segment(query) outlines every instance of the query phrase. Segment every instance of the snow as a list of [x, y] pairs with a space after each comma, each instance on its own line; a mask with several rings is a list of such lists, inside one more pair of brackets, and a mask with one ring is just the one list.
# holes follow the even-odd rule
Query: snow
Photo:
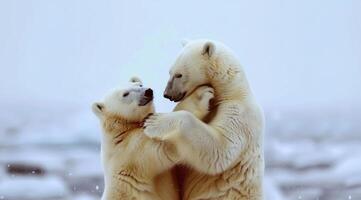
[[281, 191], [280, 191], [275, 183], [270, 177], [266, 176], [264, 179], [264, 184], [263, 188], [265, 193], [265, 199], [270, 200], [280, 200], [284, 199], [282, 197]]
[[[346, 199], [350, 196], [353, 199], [359, 199], [361, 190], [361, 143], [360, 112], [356, 110], [349, 112], [345, 110], [336, 110], [328, 109], [316, 112], [308, 109], [295, 111], [273, 111], [266, 113], [267, 125], [267, 129], [265, 137], [266, 178], [266, 185], [272, 184], [274, 188], [280, 189], [283, 199], [320, 199], [331, 200]], [[271, 195], [275, 190], [265, 190]]]
[[58, 152], [51, 152], [51, 150], [46, 151], [38, 149], [28, 148], [24, 150], [20, 149], [14, 152], [14, 151], [10, 149], [8, 150], [1, 150], [0, 153], [0, 163], [4, 164], [13, 163], [20, 163], [38, 166], [41, 166], [46, 170], [51, 172], [60, 171], [66, 166], [64, 166], [64, 162], [63, 158], [65, 158], [61, 156], [60, 157]]
[[71, 199], [74, 200], [98, 200], [99, 198], [89, 195], [85, 194], [80, 194], [75, 196]]
[[75, 178], [93, 177], [97, 177], [102, 176], [103, 173], [100, 161], [100, 157], [97, 155], [93, 155], [93, 156], [86, 158], [82, 158], [74, 159], [70, 167], [69, 165], [69, 171], [71, 172], [71, 176], [73, 176]]
[[0, 196], [4, 197], [3, 199], [38, 199], [59, 198], [64, 198], [69, 196], [70, 192], [67, 187], [63, 180], [62, 180], [57, 177], [51, 176], [45, 177], [10, 177], [2, 178], [0, 182]]
[[[4, 199], [29, 200], [42, 199], [46, 200], [57, 199], [65, 200], [72, 199], [78, 200], [97, 199], [101, 196], [103, 188], [103, 175], [100, 159], [100, 132], [99, 123], [89, 110], [72, 110], [68, 112], [64, 108], [57, 110], [45, 110], [37, 113], [9, 112], [5, 109], [4, 110], [8, 117], [0, 116], [0, 196]], [[271, 110], [266, 113], [265, 151], [266, 165], [264, 187], [266, 200], [310, 199], [329, 200], [348, 199], [349, 195], [353, 199], [361, 199], [361, 193], [361, 128], [355, 115], [333, 115], [326, 112], [314, 114], [303, 111], [275, 111]], [[7, 165], [22, 164], [39, 167], [45, 172], [41, 175], [31, 174], [9, 174]], [[50, 114], [57, 117], [49, 118]], [[339, 116], [350, 116], [345, 118]]]

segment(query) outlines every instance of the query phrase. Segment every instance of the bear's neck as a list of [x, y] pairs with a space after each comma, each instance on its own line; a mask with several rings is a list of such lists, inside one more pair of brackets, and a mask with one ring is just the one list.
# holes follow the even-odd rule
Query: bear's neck
[[104, 119], [103, 127], [106, 132], [112, 134], [112, 135], [115, 134], [119, 133], [120, 129], [123, 132], [127, 132], [129, 131], [137, 128], [141, 128], [143, 126], [143, 122], [141, 120], [140, 122], [134, 121], [130, 121], [123, 118], [120, 116], [113, 115], [106, 117], [105, 121]]
[[114, 150], [128, 135], [133, 130], [141, 128], [143, 123], [141, 122], [135, 122], [126, 120], [123, 118], [118, 116], [110, 115], [111, 116], [106, 116], [103, 120], [102, 126], [103, 130], [102, 139], [101, 149], [102, 155], [102, 161], [105, 168], [106, 164], [103, 162], [106, 162], [113, 156], [116, 151]]
[[[238, 100], [245, 101], [253, 97], [252, 93], [247, 80], [246, 76], [239, 63], [234, 59], [227, 59], [217, 58], [210, 61], [210, 65], [208, 73], [208, 77], [210, 81], [210, 85], [215, 89], [216, 94], [216, 103], [220, 103], [224, 101], [229, 101]], [[222, 94], [218, 96], [217, 94]]]

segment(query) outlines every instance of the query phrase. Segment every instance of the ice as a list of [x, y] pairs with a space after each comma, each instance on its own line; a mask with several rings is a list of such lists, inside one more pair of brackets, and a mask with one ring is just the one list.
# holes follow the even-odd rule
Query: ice
[[[42, 199], [46, 200], [57, 199], [65, 200], [72, 199], [99, 199], [103, 190], [103, 173], [100, 158], [100, 132], [99, 122], [88, 109], [65, 112], [66, 108], [50, 112], [59, 117], [50, 119], [40, 113], [35, 114], [27, 113], [26, 115], [20, 114], [18, 118], [11, 116], [17, 113], [12, 113], [9, 118], [0, 117], [3, 122], [0, 127], [0, 190], [5, 199], [28, 200]], [[358, 124], [357, 118], [353, 117], [343, 118], [338, 115], [326, 114], [306, 114], [302, 111], [288, 112], [278, 110], [276, 111], [266, 112], [265, 153], [266, 163], [264, 188], [266, 200], [284, 200], [289, 199], [318, 200], [333, 200], [346, 199], [350, 196], [354, 199], [361, 199], [361, 166], [361, 128]], [[6, 169], [9, 164], [22, 164], [39, 167], [44, 170], [44, 174], [12, 174]], [[30, 190], [37, 191], [32, 193], [26, 193]], [[11, 123], [6, 122], [11, 119]]]
[[67, 186], [63, 180], [59, 178], [54, 176], [40, 177], [32, 177], [2, 177], [0, 180], [0, 196], [5, 197], [2, 199], [40, 199], [61, 198], [65, 198], [69, 196], [70, 192], [67, 187]]
[[332, 175], [340, 179], [347, 186], [357, 186], [361, 184], [361, 154], [356, 154], [353, 156], [345, 159], [337, 165], [335, 167], [333, 170]]
[[97, 197], [85, 194], [80, 194], [75, 196], [71, 199], [74, 200], [97, 200], [100, 198], [98, 197]]
[[103, 175], [103, 172], [100, 161], [100, 157], [97, 155], [91, 155], [93, 156], [74, 159], [73, 158], [70, 165], [70, 161], [68, 169], [70, 173], [71, 171], [71, 176], [75, 178], [90, 177], [99, 177]]
[[275, 182], [273, 182], [273, 181], [270, 177], [266, 176], [264, 179], [264, 186], [263, 186], [265, 194], [265, 199], [268, 200], [283, 200], [282, 194]]
[[24, 150], [18, 149], [18, 150], [14, 152], [14, 150], [1, 150], [0, 153], [0, 163], [4, 164], [5, 165], [13, 163], [20, 163], [33, 165], [40, 166], [46, 170], [46, 171], [50, 172], [63, 171], [61, 170], [65, 167], [64, 160], [65, 158], [61, 153], [57, 152], [52, 152], [52, 150], [47, 150], [47, 151], [36, 149], [31, 148]]

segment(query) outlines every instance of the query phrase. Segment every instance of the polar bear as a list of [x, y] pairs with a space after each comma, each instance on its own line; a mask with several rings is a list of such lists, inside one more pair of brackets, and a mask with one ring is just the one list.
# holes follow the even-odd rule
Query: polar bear
[[220, 42], [205, 40], [195, 40], [187, 42], [170, 71], [170, 77], [163, 96], [175, 102], [180, 102], [200, 86], [209, 85], [213, 87], [215, 91], [214, 104], [207, 120], [203, 122], [195, 117], [191, 112], [181, 111], [154, 115], [148, 118], [145, 123], [145, 133], [149, 136], [173, 143], [180, 155], [182, 162], [191, 168], [180, 168], [183, 177], [181, 184], [182, 199], [225, 199], [262, 200], [262, 183], [264, 167], [263, 144], [264, 119], [262, 110], [256, 102], [242, 68], [232, 51]]
[[[150, 200], [154, 199], [175, 200], [179, 199], [179, 192], [175, 178], [170, 168], [178, 162], [179, 157], [174, 147], [166, 142], [152, 139], [143, 134], [142, 122], [149, 115], [154, 112], [153, 97], [153, 93], [152, 89], [143, 87], [141, 81], [137, 78], [131, 78], [131, 86], [125, 89], [116, 89], [104, 98], [103, 102], [94, 103], [92, 109], [96, 116], [100, 119], [103, 131], [102, 137], [101, 152], [102, 160], [105, 176], [105, 189], [102, 200], [133, 199], [143, 199]], [[212, 88], [208, 87], [201, 87], [177, 106], [178, 109], [187, 110], [202, 119], [209, 111], [208, 109], [210, 100], [214, 97]]]

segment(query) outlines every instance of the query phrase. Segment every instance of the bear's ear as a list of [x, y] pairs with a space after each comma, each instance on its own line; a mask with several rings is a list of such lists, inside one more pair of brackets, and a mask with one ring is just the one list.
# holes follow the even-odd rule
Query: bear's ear
[[187, 45], [188, 44], [190, 40], [188, 39], [182, 39], [181, 43], [183, 47]]
[[215, 45], [211, 42], [206, 42], [203, 47], [202, 51], [202, 55], [208, 55], [210, 57], [214, 54], [215, 50]]
[[93, 103], [92, 108], [93, 113], [98, 117], [100, 118], [104, 115], [105, 105], [103, 103], [95, 102], [97, 103]]
[[142, 85], [142, 82], [140, 78], [133, 76], [135, 77], [132, 77], [129, 81], [132, 83], [138, 83]]

